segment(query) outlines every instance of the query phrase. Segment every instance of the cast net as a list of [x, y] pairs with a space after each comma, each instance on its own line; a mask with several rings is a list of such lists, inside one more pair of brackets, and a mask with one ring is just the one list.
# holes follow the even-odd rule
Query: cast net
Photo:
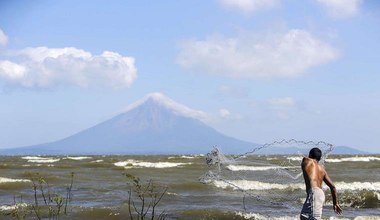
[[254, 209], [260, 210], [260, 206], [264, 206], [279, 209], [283, 208], [292, 212], [299, 212], [300, 207], [305, 197], [305, 187], [301, 167], [301, 162], [303, 157], [308, 155], [310, 149], [317, 146], [322, 152], [322, 157], [319, 164], [324, 165], [324, 162], [333, 149], [333, 145], [322, 141], [317, 142], [311, 141], [302, 141], [292, 139], [276, 141], [258, 146], [247, 152], [237, 155], [228, 155], [223, 153], [222, 149], [215, 147], [206, 155], [206, 162], [208, 166], [208, 170], [200, 179], [201, 183], [212, 184], [221, 190], [227, 193], [241, 193], [243, 211]]

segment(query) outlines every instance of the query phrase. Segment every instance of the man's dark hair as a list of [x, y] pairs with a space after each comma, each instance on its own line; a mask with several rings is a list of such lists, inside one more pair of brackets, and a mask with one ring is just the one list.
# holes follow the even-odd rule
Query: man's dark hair
[[316, 148], [312, 148], [309, 153], [309, 158], [316, 159], [318, 161], [320, 161], [322, 154], [321, 150], [319, 148], [315, 147]]

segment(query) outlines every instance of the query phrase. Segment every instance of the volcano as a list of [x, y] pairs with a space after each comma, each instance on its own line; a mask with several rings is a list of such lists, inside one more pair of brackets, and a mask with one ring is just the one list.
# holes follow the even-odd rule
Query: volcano
[[125, 112], [118, 115], [108, 120], [63, 139], [54, 142], [20, 148], [8, 149], [7, 154], [196, 154], [209, 152], [213, 146], [222, 147], [225, 153], [242, 152], [252, 149], [255, 144], [233, 138], [223, 134], [208, 125], [204, 122], [207, 115], [201, 111], [194, 110], [182, 104], [176, 102], [160, 93], [153, 93], [146, 96], [141, 100], [130, 105]]

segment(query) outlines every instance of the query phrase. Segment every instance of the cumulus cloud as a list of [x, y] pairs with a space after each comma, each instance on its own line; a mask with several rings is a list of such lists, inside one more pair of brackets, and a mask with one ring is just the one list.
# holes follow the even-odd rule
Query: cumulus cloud
[[361, 3], [362, 5], [363, 0], [317, 0], [317, 2], [323, 6], [329, 15], [335, 18], [346, 18], [354, 16], [358, 14], [360, 9]]
[[0, 60], [0, 78], [10, 84], [30, 88], [50, 88], [61, 85], [70, 85], [82, 87], [101, 86], [107, 86], [115, 88], [128, 87], [133, 83], [137, 75], [137, 71], [135, 65], [135, 61], [133, 57], [125, 57], [115, 52], [105, 51], [99, 55], [94, 55], [86, 51], [72, 47], [61, 48], [31, 47], [20, 50], [8, 52], [8, 56], [9, 60]]
[[180, 51], [177, 58], [177, 62], [184, 68], [202, 72], [217, 74], [233, 78], [258, 79], [291, 78], [303, 75], [309, 68], [330, 62], [338, 58], [338, 50], [307, 31], [298, 29], [293, 29], [283, 33], [272, 33], [264, 35], [252, 35], [246, 34], [233, 38], [228, 38], [221, 36], [215, 36], [209, 37], [205, 40], [192, 40], [184, 41], [180, 46]]
[[8, 37], [6, 35], [2, 30], [1, 28], [0, 31], [0, 46], [4, 46], [7, 45], [8, 41]]
[[219, 0], [220, 4], [227, 8], [230, 8], [242, 11], [246, 13], [250, 13], [258, 10], [272, 8], [278, 6], [280, 2], [279, 0]]

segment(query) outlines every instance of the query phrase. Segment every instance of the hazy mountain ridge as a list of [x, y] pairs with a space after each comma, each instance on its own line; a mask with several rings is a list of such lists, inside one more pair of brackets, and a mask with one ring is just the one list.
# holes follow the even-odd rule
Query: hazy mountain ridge
[[[0, 150], [1, 154], [96, 154], [189, 154], [206, 153], [210, 151], [213, 146], [217, 146], [225, 153], [229, 153], [238, 154], [250, 151], [259, 145], [224, 135], [202, 122], [208, 117], [206, 113], [192, 109], [176, 102], [159, 93], [154, 93], [147, 96], [143, 99], [132, 104], [127, 109], [127, 111], [99, 124], [63, 139], [53, 142], [33, 146]], [[273, 147], [258, 151], [257, 154], [293, 154], [297, 152], [307, 153], [305, 149], [299, 149], [291, 147], [283, 148]], [[361, 151], [348, 147], [336, 147], [333, 153], [338, 154], [366, 154], [366, 152]]]

